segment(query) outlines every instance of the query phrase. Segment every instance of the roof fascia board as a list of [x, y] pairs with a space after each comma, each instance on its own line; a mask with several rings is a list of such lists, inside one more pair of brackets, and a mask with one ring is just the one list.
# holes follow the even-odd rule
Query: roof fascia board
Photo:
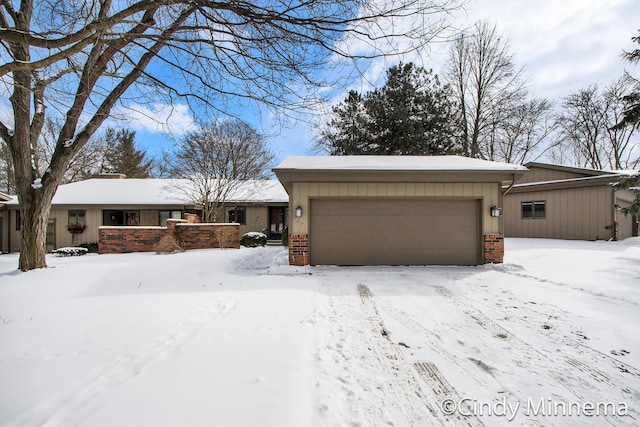
[[603, 186], [607, 186], [617, 181], [623, 177], [619, 175], [602, 175], [591, 177], [562, 180], [533, 183], [529, 183], [517, 184], [510, 190], [509, 194], [530, 192], [548, 190], [554, 190]]
[[567, 172], [582, 174], [593, 176], [607, 175], [611, 174], [611, 172], [593, 169], [587, 168], [582, 168], [569, 166], [548, 164], [546, 163], [530, 162], [523, 165], [529, 169], [533, 168], [537, 168]]

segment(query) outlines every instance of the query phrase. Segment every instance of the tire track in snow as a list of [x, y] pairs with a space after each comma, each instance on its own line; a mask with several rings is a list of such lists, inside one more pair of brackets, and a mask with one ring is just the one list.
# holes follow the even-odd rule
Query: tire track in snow
[[[441, 286], [434, 287], [438, 293], [448, 299], [484, 329], [494, 336], [499, 336], [506, 341], [520, 354], [526, 359], [526, 364], [529, 369], [536, 372], [545, 372], [554, 380], [582, 402], [612, 402], [612, 396], [624, 396], [628, 403], [635, 402], [635, 404], [628, 404], [629, 410], [629, 415], [624, 417], [613, 417], [609, 416], [598, 418], [603, 422], [616, 426], [626, 425], [631, 426], [636, 426], [640, 418], [637, 412], [640, 394], [639, 390], [631, 390], [611, 380], [607, 375], [593, 366], [601, 362], [601, 357], [596, 358], [589, 347], [584, 346], [583, 354], [591, 359], [586, 362], [567, 357], [561, 359], [565, 367], [573, 368], [570, 372], [560, 366], [554, 368], [555, 361], [516, 336], [480, 311], [464, 302], [448, 289]], [[597, 356], [604, 355], [596, 351]], [[611, 358], [607, 358], [615, 362], [620, 362]], [[593, 381], [598, 382], [595, 387]]]
[[369, 287], [359, 284], [357, 288], [362, 310], [373, 337], [374, 349], [384, 369], [387, 379], [395, 398], [401, 406], [409, 424], [414, 425], [424, 424], [427, 420], [436, 421], [435, 410], [427, 404], [427, 396], [422, 392], [413, 372], [401, 352], [387, 339], [388, 333], [383, 325], [379, 314], [373, 302]]
[[119, 357], [109, 365], [88, 376], [81, 382], [76, 384], [68, 393], [51, 401], [38, 403], [32, 408], [11, 421], [8, 425], [39, 425], [43, 426], [58, 425], [82, 425], [85, 417], [91, 412], [98, 400], [103, 394], [132, 380], [141, 374], [147, 366], [159, 359], [169, 357], [175, 354], [188, 343], [197, 336], [198, 332], [210, 321], [223, 319], [233, 312], [239, 304], [235, 299], [226, 301], [222, 296], [214, 307], [209, 304], [205, 304], [195, 308], [198, 312], [193, 316], [173, 327], [137, 352]]
[[[380, 315], [375, 305], [368, 287], [359, 283], [357, 290], [361, 303], [361, 307], [372, 333], [375, 350], [388, 378], [391, 389], [402, 408], [407, 420], [410, 425], [421, 425], [437, 423], [458, 426], [479, 426], [483, 425], [476, 419], [457, 416], [446, 416], [431, 404], [447, 396], [457, 397], [457, 393], [443, 378], [434, 364], [426, 362], [419, 364], [410, 365], [399, 350], [388, 338], [388, 332], [385, 328]], [[416, 375], [416, 373], [429, 388], [428, 392], [424, 392]], [[424, 369], [427, 365], [429, 369]], [[447, 391], [444, 395], [443, 390]]]

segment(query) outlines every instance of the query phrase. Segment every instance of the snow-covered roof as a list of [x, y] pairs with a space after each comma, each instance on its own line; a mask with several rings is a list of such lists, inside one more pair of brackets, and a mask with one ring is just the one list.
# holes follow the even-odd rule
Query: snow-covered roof
[[6, 202], [11, 200], [15, 197], [1, 192], [0, 193], [0, 202]]
[[360, 156], [287, 156], [276, 169], [313, 170], [364, 170], [371, 171], [375, 170], [386, 171], [480, 171], [528, 171], [525, 167], [520, 165], [456, 156], [396, 156], [374, 155], [362, 155]]
[[[103, 179], [95, 178], [59, 186], [52, 202], [53, 205], [183, 205], [192, 203], [184, 189], [189, 187], [191, 181], [174, 179]], [[243, 181], [228, 199], [228, 201], [253, 203], [266, 202], [288, 202], [288, 196], [281, 184], [274, 180], [263, 180], [259, 181]], [[17, 199], [6, 203], [18, 205]]]

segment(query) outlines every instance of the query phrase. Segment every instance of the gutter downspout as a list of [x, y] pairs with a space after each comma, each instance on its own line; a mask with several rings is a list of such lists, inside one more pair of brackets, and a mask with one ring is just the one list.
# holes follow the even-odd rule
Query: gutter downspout
[[507, 194], [512, 188], [515, 184], [516, 179], [516, 175], [515, 172], [512, 176], [512, 181], [510, 185], [502, 192], [503, 196]]

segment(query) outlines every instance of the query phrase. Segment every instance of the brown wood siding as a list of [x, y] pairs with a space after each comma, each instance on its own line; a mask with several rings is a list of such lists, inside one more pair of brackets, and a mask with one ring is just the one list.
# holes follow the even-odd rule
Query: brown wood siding
[[[612, 191], [605, 186], [568, 189], [509, 194], [504, 197], [504, 228], [506, 237], [550, 238], [576, 240], [607, 240], [613, 237], [612, 218]], [[521, 215], [521, 203], [529, 201], [546, 201], [546, 217], [542, 219], [523, 219]]]
[[532, 166], [527, 174], [521, 175], [516, 182], [518, 184], [533, 182], [542, 182], [566, 179], [581, 178], [591, 175], [581, 174], [576, 172], [548, 169]]
[[291, 213], [299, 205], [302, 209], [302, 216], [298, 218], [293, 214], [289, 215], [290, 221], [289, 225], [291, 234], [305, 235], [309, 233], [309, 200], [313, 198], [326, 197], [412, 197], [431, 198], [438, 197], [469, 198], [480, 199], [482, 204], [480, 211], [482, 232], [485, 234], [502, 233], [500, 220], [490, 216], [490, 206], [501, 206], [501, 189], [499, 183], [474, 183], [470, 182], [446, 183], [365, 183], [361, 183], [294, 183], [291, 198]]
[[5, 212], [0, 212], [0, 253], [4, 253], [8, 251], [7, 238], [7, 234], [8, 236], [7, 230], [5, 229], [7, 222], [5, 215]]
[[[618, 238], [622, 240], [633, 236], [634, 224], [636, 219], [633, 215], [629, 214], [625, 215], [621, 210], [616, 210], [615, 214], [619, 229], [618, 234]], [[627, 208], [631, 206], [631, 203], [623, 200], [618, 200], [617, 203], [621, 208]]]
[[250, 232], [255, 231], [260, 232], [264, 232], [268, 227], [268, 206], [246, 206], [246, 224], [240, 224], [240, 235]]
[[311, 232], [309, 238], [310, 264], [331, 265], [476, 265], [482, 262], [480, 248], [479, 200], [460, 199], [390, 198], [343, 198], [311, 199]]

